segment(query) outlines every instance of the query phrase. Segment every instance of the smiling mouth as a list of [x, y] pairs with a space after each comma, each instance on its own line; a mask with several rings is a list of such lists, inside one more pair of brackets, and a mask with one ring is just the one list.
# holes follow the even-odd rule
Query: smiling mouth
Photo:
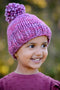
[[39, 62], [43, 59], [42, 58], [38, 59], [35, 59], [31, 58], [32, 61], [36, 63], [41, 63]]

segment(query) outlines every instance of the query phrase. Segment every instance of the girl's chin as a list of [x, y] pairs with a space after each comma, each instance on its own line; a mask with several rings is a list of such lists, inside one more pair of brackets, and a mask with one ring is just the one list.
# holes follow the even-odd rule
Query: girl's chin
[[31, 66], [33, 70], [34, 69], [39, 69], [42, 64], [38, 64], [40, 65], [35, 65]]

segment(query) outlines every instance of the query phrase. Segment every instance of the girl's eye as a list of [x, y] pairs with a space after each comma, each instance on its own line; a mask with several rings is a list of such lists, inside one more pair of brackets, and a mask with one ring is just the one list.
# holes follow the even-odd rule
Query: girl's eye
[[43, 44], [42, 46], [43, 48], [47, 46], [48, 45]]
[[30, 45], [29, 48], [34, 48], [36, 46], [34, 45]]

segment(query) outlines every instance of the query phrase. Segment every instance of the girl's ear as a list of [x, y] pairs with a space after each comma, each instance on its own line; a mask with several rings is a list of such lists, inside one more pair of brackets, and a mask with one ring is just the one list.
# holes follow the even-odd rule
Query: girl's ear
[[15, 57], [17, 57], [17, 53], [15, 53]]

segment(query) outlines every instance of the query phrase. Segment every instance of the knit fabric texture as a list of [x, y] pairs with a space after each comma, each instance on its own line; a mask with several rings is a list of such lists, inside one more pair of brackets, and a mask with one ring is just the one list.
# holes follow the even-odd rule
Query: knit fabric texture
[[10, 74], [6, 76], [1, 79], [0, 80], [0, 90], [60, 90], [60, 82], [51, 78], [51, 77], [45, 75], [40, 72], [36, 74], [28, 75], [16, 74], [18, 73], [13, 72], [11, 73]]
[[7, 29], [7, 33], [8, 47], [9, 53], [15, 58], [16, 58], [15, 55], [15, 54], [19, 49], [19, 48], [30, 40], [37, 37], [45, 35], [43, 36], [47, 36], [48, 40], [48, 45], [50, 43], [51, 37], [51, 33], [52, 35], [50, 28], [40, 19], [36, 16], [32, 14], [26, 13], [25, 14], [25, 9], [24, 5], [16, 4], [18, 3], [8, 3], [10, 4], [6, 6], [5, 12], [6, 20], [9, 24]]

